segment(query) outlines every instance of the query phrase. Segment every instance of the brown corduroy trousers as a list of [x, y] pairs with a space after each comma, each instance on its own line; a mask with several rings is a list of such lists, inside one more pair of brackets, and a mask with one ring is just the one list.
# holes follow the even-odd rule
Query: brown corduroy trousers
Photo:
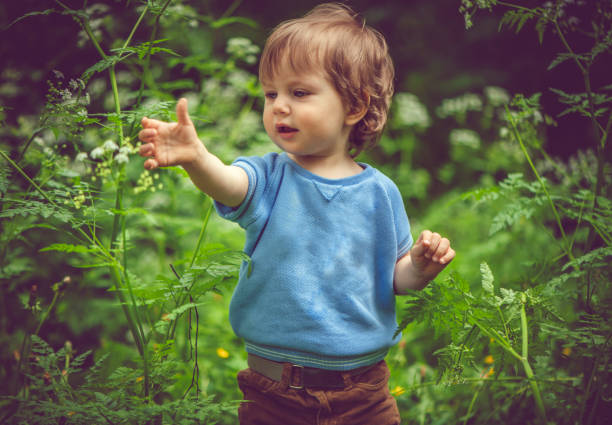
[[285, 365], [281, 380], [277, 382], [250, 369], [238, 372], [238, 384], [245, 397], [238, 410], [240, 425], [392, 425], [400, 424], [400, 418], [396, 403], [388, 388], [389, 370], [385, 362], [381, 361], [360, 375], [351, 376], [350, 372], [341, 373], [346, 387], [337, 389], [304, 388], [296, 389], [290, 387], [292, 368], [290, 364]]

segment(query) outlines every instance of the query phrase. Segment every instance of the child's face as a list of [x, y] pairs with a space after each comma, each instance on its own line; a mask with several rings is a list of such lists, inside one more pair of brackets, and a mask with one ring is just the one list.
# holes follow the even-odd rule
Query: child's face
[[265, 103], [263, 115], [264, 126], [269, 137], [282, 149], [295, 159], [302, 157], [308, 158], [337, 156], [341, 158], [348, 156], [348, 139], [352, 126], [348, 123], [346, 109], [339, 94], [331, 83], [322, 73], [312, 72], [297, 73], [289, 66], [285, 64], [278, 68], [277, 72], [262, 84], [265, 94]]

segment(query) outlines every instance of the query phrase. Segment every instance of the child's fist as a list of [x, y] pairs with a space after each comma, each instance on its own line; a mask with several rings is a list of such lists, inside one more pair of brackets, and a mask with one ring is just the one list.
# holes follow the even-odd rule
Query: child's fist
[[431, 280], [450, 263], [455, 256], [455, 251], [451, 248], [449, 240], [437, 233], [425, 229], [420, 235], [410, 252], [412, 263], [418, 273], [426, 280]]

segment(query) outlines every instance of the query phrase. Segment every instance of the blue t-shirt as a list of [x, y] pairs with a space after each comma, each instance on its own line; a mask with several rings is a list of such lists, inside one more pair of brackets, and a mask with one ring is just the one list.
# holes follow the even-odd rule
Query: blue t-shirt
[[400, 337], [392, 338], [397, 328], [393, 282], [396, 261], [408, 252], [412, 244], [409, 223], [400, 193], [393, 182], [377, 170], [365, 164], [361, 173], [343, 179], [327, 179], [316, 175], [299, 166], [285, 154], [270, 153], [262, 157], [239, 158], [233, 163], [246, 171], [249, 181], [248, 192], [243, 202], [234, 209], [216, 202], [217, 212], [226, 219], [237, 222], [246, 232], [245, 252], [252, 258], [250, 275], [244, 263], [230, 305], [230, 322], [236, 334], [245, 340], [247, 351], [274, 360], [333, 370], [346, 370], [377, 362], [383, 358]]

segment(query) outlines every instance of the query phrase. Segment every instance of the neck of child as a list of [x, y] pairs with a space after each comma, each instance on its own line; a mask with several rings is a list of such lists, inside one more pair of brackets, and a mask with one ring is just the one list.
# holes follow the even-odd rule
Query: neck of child
[[297, 155], [287, 152], [288, 156], [301, 167], [318, 176], [329, 179], [339, 179], [349, 177], [360, 173], [364, 170], [347, 152], [346, 155], [340, 156], [335, 155], [331, 156], [301, 155]]

